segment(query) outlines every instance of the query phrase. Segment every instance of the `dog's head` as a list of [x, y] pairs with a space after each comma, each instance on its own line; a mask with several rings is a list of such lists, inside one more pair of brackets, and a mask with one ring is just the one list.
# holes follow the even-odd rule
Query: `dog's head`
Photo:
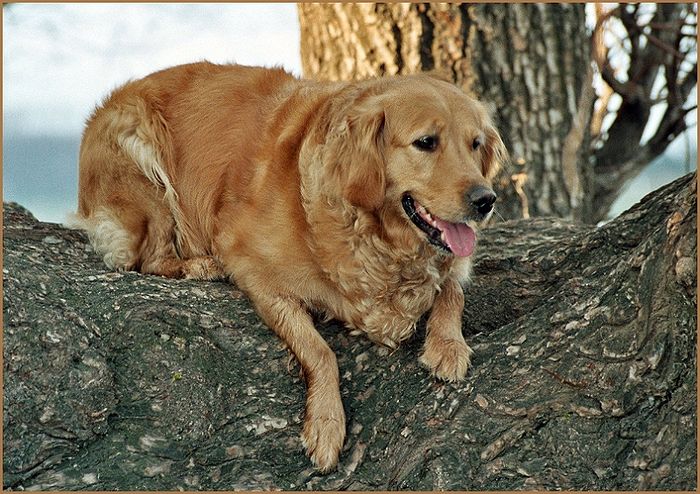
[[400, 220], [393, 222], [435, 246], [438, 250], [460, 256], [470, 256], [475, 246], [475, 227], [490, 217], [496, 197], [491, 187], [491, 181], [506, 156], [506, 150], [485, 106], [467, 95], [453, 85], [427, 74], [374, 81], [355, 97], [343, 113], [328, 143], [327, 156], [333, 161], [340, 193], [353, 206], [382, 213]]

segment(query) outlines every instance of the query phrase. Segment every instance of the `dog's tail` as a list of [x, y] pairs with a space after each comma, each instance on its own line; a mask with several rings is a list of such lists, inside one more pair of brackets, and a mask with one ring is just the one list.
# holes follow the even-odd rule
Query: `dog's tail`
[[63, 225], [68, 228], [85, 231], [93, 248], [102, 258], [107, 267], [118, 270], [131, 270], [134, 266], [134, 257], [132, 236], [124, 227], [118, 219], [106, 209], [102, 208], [94, 212], [90, 217], [86, 217], [79, 213], [69, 213]]

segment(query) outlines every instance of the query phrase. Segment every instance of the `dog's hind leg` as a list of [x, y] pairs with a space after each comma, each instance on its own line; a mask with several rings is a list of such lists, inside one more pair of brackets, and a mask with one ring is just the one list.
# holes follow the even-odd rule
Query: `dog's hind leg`
[[166, 215], [156, 218], [151, 210], [149, 215], [139, 214], [139, 210], [134, 207], [126, 209], [130, 212], [117, 218], [114, 209], [103, 207], [88, 217], [77, 216], [71, 219], [69, 226], [85, 230], [95, 251], [102, 256], [103, 260], [108, 267], [120, 271], [131, 270], [173, 278], [181, 278], [205, 280], [223, 279], [225, 274], [220, 263], [213, 256], [200, 256], [183, 259], [177, 255], [176, 249], [168, 230], [172, 228], [172, 219]]
[[177, 194], [170, 180], [167, 163], [172, 159], [168, 129], [158, 111], [150, 106], [144, 98], [133, 96], [97, 110], [87, 127], [80, 150], [79, 201], [78, 213], [71, 225], [86, 230], [93, 246], [111, 269], [132, 270], [176, 278], [215, 279], [224, 277], [222, 266], [212, 257], [205, 255], [182, 257], [181, 252], [188, 225], [183, 224]]

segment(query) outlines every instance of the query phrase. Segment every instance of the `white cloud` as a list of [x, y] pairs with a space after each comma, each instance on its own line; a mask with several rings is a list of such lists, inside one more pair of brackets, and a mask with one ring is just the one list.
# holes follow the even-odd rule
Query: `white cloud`
[[137, 78], [164, 67], [204, 59], [219, 63], [234, 62], [252, 65], [281, 65], [298, 75], [301, 71], [299, 48], [299, 29], [295, 4], [16, 4], [7, 9], [4, 16], [3, 63], [4, 120], [6, 132], [72, 134], [80, 132], [85, 119], [97, 103], [112, 89], [131, 78]]

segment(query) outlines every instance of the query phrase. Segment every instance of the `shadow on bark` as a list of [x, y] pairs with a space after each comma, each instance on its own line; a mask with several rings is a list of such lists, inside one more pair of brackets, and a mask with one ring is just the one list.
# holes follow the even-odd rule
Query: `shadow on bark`
[[551, 219], [511, 221], [485, 230], [480, 241], [474, 283], [467, 291], [464, 331], [476, 354], [467, 380], [457, 385], [435, 382], [417, 362], [424, 329], [393, 354], [349, 333], [333, 322], [318, 327], [337, 353], [349, 432], [338, 470], [324, 477], [316, 473], [305, 456], [299, 439], [304, 389], [297, 369], [272, 333], [264, 327], [243, 294], [230, 284], [171, 280], [132, 273], [108, 273], [81, 233], [37, 221], [17, 204], [4, 204], [4, 489], [100, 490], [337, 489], [485, 490], [516, 489], [695, 490], [696, 481], [696, 178], [691, 174], [654, 193], [619, 218], [598, 229]]

